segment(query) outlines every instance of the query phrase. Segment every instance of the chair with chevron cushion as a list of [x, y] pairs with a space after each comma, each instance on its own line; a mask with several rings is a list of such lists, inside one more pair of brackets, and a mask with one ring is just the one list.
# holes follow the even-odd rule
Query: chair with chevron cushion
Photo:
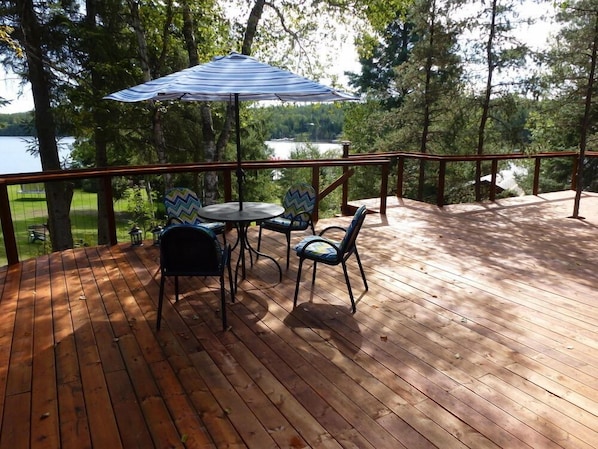
[[315, 235], [315, 231], [312, 216], [313, 211], [316, 205], [316, 192], [312, 185], [305, 183], [297, 183], [290, 187], [284, 196], [282, 204], [285, 210], [282, 215], [261, 222], [258, 239], [258, 253], [261, 245], [262, 230], [265, 229], [285, 234], [287, 242], [287, 253], [286, 268], [289, 269], [290, 239], [292, 231], [303, 231], [311, 227], [312, 234]]
[[[357, 261], [366, 291], [368, 290], [368, 286], [364, 270], [357, 249], [356, 240], [365, 218], [367, 211], [364, 205], [356, 211], [350, 225], [347, 229], [337, 226], [332, 226], [322, 230], [318, 236], [308, 236], [295, 246], [295, 250], [300, 259], [297, 276], [297, 280], [294, 298], [294, 308], [297, 303], [302, 266], [306, 258], [313, 261], [313, 271], [312, 284], [315, 284], [317, 263], [320, 262], [329, 265], [342, 265], [345, 279], [349, 294], [351, 303], [352, 312], [355, 313], [356, 307], [347, 271], [346, 262], [349, 257], [354, 254]], [[344, 231], [344, 237], [339, 241], [324, 237], [325, 233], [332, 230]]]
[[207, 228], [216, 234], [222, 234], [225, 242], [225, 224], [221, 222], [209, 222], [199, 217], [198, 212], [202, 205], [200, 200], [195, 192], [191, 189], [180, 187], [176, 187], [167, 191], [164, 198], [164, 203], [167, 216], [167, 225], [178, 223], [179, 224], [186, 224], [199, 225]]

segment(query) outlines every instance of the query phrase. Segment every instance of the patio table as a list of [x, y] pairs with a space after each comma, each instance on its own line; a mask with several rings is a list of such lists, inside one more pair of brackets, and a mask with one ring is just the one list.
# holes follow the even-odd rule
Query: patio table
[[248, 229], [252, 222], [257, 222], [279, 216], [284, 212], [284, 208], [277, 204], [261, 202], [242, 202], [243, 207], [240, 210], [239, 202], [234, 202], [220, 203], [202, 207], [197, 214], [204, 219], [234, 224], [237, 229], [237, 241], [234, 246], [240, 245], [239, 256], [236, 264], [235, 273], [235, 287], [236, 289], [239, 267], [241, 267], [242, 280], [246, 278], [245, 250], [249, 253], [250, 260], [250, 264], [253, 264], [252, 253], [267, 258], [274, 262], [279, 272], [279, 282], [282, 281], [282, 270], [279, 263], [272, 257], [266, 254], [259, 252], [250, 245], [247, 235]]

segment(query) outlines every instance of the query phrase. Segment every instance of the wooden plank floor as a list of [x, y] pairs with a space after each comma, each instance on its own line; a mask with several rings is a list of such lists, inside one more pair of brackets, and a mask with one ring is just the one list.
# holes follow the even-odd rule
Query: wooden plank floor
[[[359, 298], [356, 315], [351, 314], [341, 268], [320, 266], [315, 287], [311, 287], [311, 268], [305, 271], [297, 309], [292, 307], [297, 265], [295, 254], [281, 284], [270, 260], [260, 258], [241, 283], [235, 304], [228, 305], [230, 331], [221, 332], [218, 280], [209, 278], [183, 279], [181, 301], [174, 305], [169, 282], [161, 332], [154, 331], [158, 290], [158, 249], [149, 245], [132, 249], [129, 244], [65, 251], [0, 269], [0, 449], [38, 448], [167, 448], [176, 447], [239, 448], [532, 448], [598, 448], [598, 195], [588, 194], [581, 199], [583, 220], [571, 219], [572, 191], [498, 201], [494, 204], [449, 206], [442, 208], [390, 198], [387, 216], [369, 213], [358, 242], [370, 289], [365, 293], [353, 260], [349, 264], [354, 290]], [[268, 232], [261, 248], [285, 264], [284, 236]], [[317, 228], [349, 222], [348, 217], [319, 221]], [[257, 239], [256, 228], [250, 229], [250, 239]], [[376, 210], [376, 200], [367, 205]]]

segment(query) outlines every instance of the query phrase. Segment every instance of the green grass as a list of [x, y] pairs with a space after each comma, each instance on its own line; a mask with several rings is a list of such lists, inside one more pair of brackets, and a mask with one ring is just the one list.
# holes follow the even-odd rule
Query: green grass
[[[19, 186], [9, 186], [8, 190], [10, 206], [17, 243], [19, 259], [23, 260], [49, 253], [51, 249], [49, 238], [46, 242], [36, 241], [31, 243], [29, 235], [28, 225], [41, 225], [47, 222], [47, 208], [44, 194], [18, 194]], [[73, 238], [75, 246], [97, 246], [97, 195], [77, 189], [74, 192], [70, 214]], [[118, 200], [114, 205], [116, 218], [117, 238], [119, 242], [130, 240], [128, 233], [131, 226], [128, 200]], [[4, 236], [0, 233], [0, 266], [7, 265], [4, 243]]]

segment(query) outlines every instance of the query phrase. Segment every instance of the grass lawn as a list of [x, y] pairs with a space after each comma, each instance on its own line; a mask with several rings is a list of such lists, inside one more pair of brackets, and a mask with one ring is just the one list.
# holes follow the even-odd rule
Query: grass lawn
[[[47, 222], [47, 208], [44, 194], [22, 194], [18, 193], [20, 186], [8, 186], [9, 198], [14, 228], [16, 235], [19, 259], [23, 260], [50, 252], [49, 234], [45, 233], [49, 240], [32, 240], [28, 226], [38, 226], [39, 231], [43, 233], [42, 225]], [[97, 244], [97, 194], [86, 192], [75, 188], [70, 215], [75, 246], [93, 246]], [[118, 241], [126, 241], [130, 239], [128, 232], [130, 228], [130, 217], [127, 200], [118, 200], [114, 205], [116, 217], [117, 235]], [[4, 236], [0, 234], [0, 266], [6, 265], [7, 261], [4, 248]]]

